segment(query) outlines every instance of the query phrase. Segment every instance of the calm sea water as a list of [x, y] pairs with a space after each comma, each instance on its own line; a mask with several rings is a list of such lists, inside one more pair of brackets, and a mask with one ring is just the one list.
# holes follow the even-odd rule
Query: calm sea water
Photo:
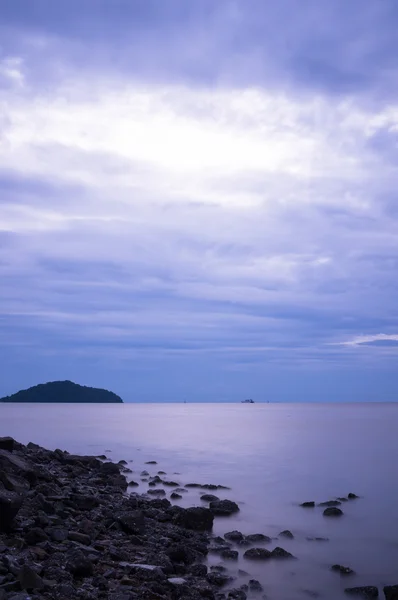
[[[237, 516], [215, 520], [214, 532], [219, 535], [236, 528], [245, 533], [265, 533], [271, 537], [288, 528], [296, 535], [294, 540], [281, 539], [270, 546], [281, 545], [298, 557], [296, 561], [270, 561], [265, 564], [253, 563], [240, 558], [239, 564], [228, 565], [234, 572], [240, 567], [261, 581], [270, 600], [289, 600], [318, 596], [330, 600], [344, 598], [344, 587], [359, 585], [382, 585], [398, 584], [398, 491], [397, 470], [398, 448], [398, 404], [307, 405], [241, 404], [189, 404], [66, 405], [44, 405], [0, 404], [0, 435], [11, 435], [23, 443], [33, 441], [51, 449], [58, 447], [75, 453], [98, 454], [105, 453], [114, 460], [132, 460], [133, 479], [138, 480], [140, 471], [146, 468], [152, 475], [161, 469], [183, 484], [190, 482], [223, 484], [231, 487], [223, 496], [239, 502], [241, 510]], [[353, 491], [362, 498], [342, 505], [345, 515], [338, 520], [323, 517], [321, 508], [303, 509], [298, 504], [311, 499], [319, 502], [346, 495]], [[335, 563], [351, 566], [357, 575], [343, 578], [329, 569]], [[199, 490], [191, 490], [181, 502], [184, 506], [200, 504]], [[329, 542], [307, 541], [310, 536], [328, 536]], [[147, 460], [156, 460], [158, 465], [144, 465]], [[208, 560], [217, 564], [219, 557], [213, 556]]]

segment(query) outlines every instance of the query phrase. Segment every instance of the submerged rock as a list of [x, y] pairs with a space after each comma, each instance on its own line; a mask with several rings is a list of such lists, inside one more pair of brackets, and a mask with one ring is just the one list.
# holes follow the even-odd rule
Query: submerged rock
[[330, 568], [334, 571], [338, 572], [343, 575], [347, 575], [354, 574], [354, 572], [351, 568], [343, 566], [344, 565], [335, 564]]
[[384, 586], [383, 591], [385, 596], [385, 600], [398, 600], [398, 585], [394, 585], [392, 586]]
[[182, 495], [176, 492], [172, 492], [170, 496], [170, 498], [175, 500], [180, 499], [182, 499]]
[[209, 507], [213, 514], [217, 516], [228, 516], [237, 512], [240, 510], [238, 505], [234, 502], [230, 500], [219, 500], [210, 502]]
[[328, 501], [327, 501], [319, 503], [319, 506], [332, 507], [340, 506], [341, 505], [341, 501], [337, 500], [330, 500]]
[[237, 542], [242, 541], [244, 538], [244, 536], [240, 531], [234, 530], [235, 531], [231, 531], [224, 534], [224, 537], [225, 539]]
[[327, 508], [323, 511], [323, 515], [329, 517], [339, 517], [343, 515], [344, 514], [342, 510], [336, 507], [331, 507]]
[[344, 590], [346, 594], [360, 596], [364, 598], [377, 598], [378, 596], [378, 588], [374, 586], [360, 586], [362, 587], [357, 587], [347, 588]]
[[271, 538], [265, 535], [260, 533], [255, 533], [257, 534], [250, 534], [246, 536], [245, 535], [245, 540], [250, 543], [256, 543], [260, 542], [265, 543], [269, 543], [272, 541]]
[[276, 547], [271, 553], [272, 558], [284, 559], [289, 558], [295, 558], [291, 553], [280, 547]]
[[308, 501], [300, 504], [301, 507], [308, 508], [314, 508], [315, 506], [315, 502], [313, 501]]
[[239, 555], [238, 551], [229, 549], [224, 549], [221, 553], [221, 557], [226, 560], [238, 560]]
[[250, 581], [249, 579], [249, 587], [250, 591], [255, 592], [259, 592], [263, 591], [263, 587], [259, 581], [255, 579], [251, 579]]
[[349, 493], [348, 495], [348, 499], [357, 499], [360, 497], [358, 496], [354, 493]]
[[204, 494], [199, 498], [202, 500], [208, 502], [219, 501], [219, 498], [216, 496], [212, 494]]
[[290, 539], [294, 539], [294, 537], [293, 533], [289, 530], [285, 530], [281, 532], [280, 531], [279, 536], [281, 536]]
[[251, 548], [244, 553], [244, 558], [254, 560], [266, 560], [270, 559], [272, 555], [270, 551], [264, 548]]

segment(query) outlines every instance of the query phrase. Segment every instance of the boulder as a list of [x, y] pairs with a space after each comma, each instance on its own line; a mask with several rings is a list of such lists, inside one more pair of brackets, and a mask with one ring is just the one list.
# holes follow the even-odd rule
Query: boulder
[[337, 500], [330, 500], [328, 501], [327, 501], [319, 503], [319, 506], [332, 507], [340, 506], [341, 505], [341, 501]]
[[91, 539], [89, 535], [79, 532], [73, 532], [73, 531], [68, 533], [68, 539], [74, 541], [83, 545], [89, 546], [91, 543]]
[[73, 576], [79, 578], [90, 577], [93, 573], [93, 565], [89, 558], [79, 549], [74, 549], [68, 553], [66, 559], [66, 570], [70, 572]]
[[348, 499], [356, 499], [360, 497], [358, 496], [354, 493], [349, 493], [348, 495]]
[[193, 576], [203, 578], [201, 577], [206, 577], [208, 572], [207, 566], [203, 564], [195, 564], [191, 567], [190, 572]]
[[8, 436], [4, 437], [0, 437], [0, 448], [1, 450], [5, 450], [9, 452], [13, 452], [14, 448], [15, 440], [11, 437]]
[[215, 516], [228, 516], [237, 512], [240, 510], [238, 505], [234, 502], [230, 500], [219, 500], [210, 502], [209, 507], [212, 512]]
[[219, 498], [216, 496], [212, 494], [204, 494], [199, 498], [203, 501], [210, 502], [216, 501], [219, 501]]
[[23, 503], [23, 498], [19, 495], [13, 492], [7, 491], [9, 490], [0, 489], [0, 532], [9, 532], [12, 528], [14, 520]]
[[5, 472], [8, 474], [13, 474], [23, 478], [27, 480], [30, 485], [34, 485], [37, 480], [37, 472], [34, 468], [30, 463], [15, 455], [6, 450], [0, 450], [0, 470]]
[[174, 522], [178, 525], [185, 528], [193, 530], [201, 531], [212, 530], [214, 517], [212, 511], [203, 507], [193, 507], [186, 509], [182, 509], [174, 516]]
[[280, 531], [279, 536], [280, 536], [284, 537], [288, 539], [294, 539], [294, 536], [290, 530], [285, 530], [281, 532]]
[[170, 498], [175, 500], [182, 499], [182, 495], [176, 492], [172, 492], [170, 496]]
[[150, 489], [146, 491], [149, 495], [160, 496], [165, 496], [166, 494], [165, 490], [163, 489]]
[[224, 534], [224, 537], [225, 539], [233, 541], [238, 542], [242, 541], [244, 539], [244, 535], [239, 531], [235, 530], [233, 531], [231, 531]]
[[244, 553], [244, 558], [252, 560], [266, 560], [270, 559], [272, 555], [270, 551], [264, 548], [251, 548]]
[[228, 599], [239, 600], [246, 600], [247, 598], [246, 592], [241, 589], [234, 589], [228, 592]]
[[343, 515], [344, 514], [342, 510], [336, 507], [331, 507], [327, 508], [323, 511], [323, 515], [327, 517], [339, 517]]
[[249, 581], [249, 587], [250, 591], [255, 592], [259, 592], [263, 591], [263, 588], [261, 584], [258, 580], [252, 579], [250, 580]]
[[374, 586], [364, 586], [360, 587], [357, 587], [347, 588], [344, 590], [346, 594], [358, 596], [360, 596], [364, 598], [377, 598], [378, 596], [378, 588]]
[[228, 548], [221, 551], [221, 557], [226, 560], [238, 560], [239, 556], [239, 555], [238, 551], [234, 550], [232, 550]]
[[398, 600], [398, 585], [394, 585], [392, 586], [384, 586], [383, 591], [385, 596], [385, 600]]
[[41, 589], [44, 587], [44, 583], [41, 577], [28, 565], [24, 564], [19, 571], [18, 578], [21, 588], [25, 590], [30, 590]]
[[218, 571], [211, 571], [207, 576], [207, 578], [210, 584], [215, 585], [213, 586], [221, 587], [232, 581], [232, 578], [226, 574]]
[[271, 552], [272, 558], [283, 559], [290, 558], [294, 558], [294, 557], [291, 553], [280, 547], [277, 547]]
[[173, 481], [165, 481], [164, 479], [163, 484], [163, 485], [171, 487], [177, 487], [180, 485], [177, 482]]
[[354, 572], [351, 568], [343, 566], [344, 565], [335, 564], [333, 566], [332, 564], [331, 570], [338, 572], [342, 575], [347, 575], [354, 574]]
[[261, 542], [265, 543], [269, 543], [272, 541], [271, 538], [265, 535], [260, 533], [255, 533], [257, 534], [250, 534], [246, 536], [245, 537], [245, 541], [246, 540], [250, 543], [257, 543]]
[[117, 521], [121, 528], [124, 533], [129, 534], [140, 535], [145, 534], [146, 530], [144, 514], [141, 510], [137, 510], [124, 513], [117, 515]]
[[42, 528], [38, 527], [34, 527], [30, 529], [29, 529], [26, 534], [25, 536], [25, 540], [28, 545], [34, 546], [39, 543], [46, 541], [49, 539], [47, 534]]
[[315, 502], [313, 501], [308, 501], [300, 504], [301, 507], [308, 508], [314, 508], [315, 506]]
[[116, 464], [111, 462], [107, 462], [103, 463], [100, 463], [100, 474], [104, 476], [113, 475], [119, 475], [120, 471], [121, 465]]
[[138, 487], [139, 485], [140, 484], [135, 481], [132, 480], [128, 482], [128, 487]]

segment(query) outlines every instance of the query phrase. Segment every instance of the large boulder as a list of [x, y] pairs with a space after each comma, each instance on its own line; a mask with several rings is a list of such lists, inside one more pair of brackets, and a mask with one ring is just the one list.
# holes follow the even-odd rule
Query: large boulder
[[219, 500], [210, 502], [209, 507], [212, 512], [215, 516], [228, 516], [237, 512], [240, 510], [238, 505], [234, 502], [226, 499], [227, 500]]
[[271, 552], [272, 558], [284, 559], [287, 558], [295, 558], [292, 554], [281, 547], [277, 547]]
[[398, 585], [394, 585], [392, 586], [385, 586], [383, 589], [385, 597], [386, 600], [398, 600]]
[[16, 475], [25, 479], [29, 482], [30, 485], [34, 485], [36, 483], [38, 474], [36, 469], [28, 462], [18, 456], [9, 452], [9, 451], [0, 449], [0, 470], [8, 474], [8, 473]]
[[198, 531], [212, 530], [214, 517], [212, 511], [203, 507], [192, 507], [187, 509], [182, 509], [174, 516], [174, 522], [178, 525], [185, 528]]
[[5, 450], [9, 452], [13, 452], [14, 448], [15, 441], [12, 437], [6, 436], [8, 437], [0, 437], [0, 449]]
[[146, 529], [145, 524], [144, 513], [139, 510], [122, 513], [117, 516], [117, 520], [122, 530], [127, 534], [140, 535], [144, 534]]
[[250, 534], [245, 537], [246, 541], [250, 543], [258, 543], [260, 542], [265, 543], [269, 543], [272, 541], [270, 537], [260, 533], [255, 533], [257, 534]]
[[243, 540], [244, 538], [244, 536], [240, 531], [234, 530], [235, 531], [231, 531], [224, 534], [224, 538], [235, 542], [239, 542]]
[[11, 530], [13, 525], [14, 519], [21, 507], [23, 502], [23, 497], [13, 492], [0, 488], [0, 532], [7, 532]]
[[266, 560], [271, 559], [272, 555], [270, 551], [264, 548], [251, 548], [244, 553], [244, 558], [252, 560]]
[[327, 508], [323, 511], [323, 515], [329, 517], [339, 517], [343, 515], [344, 514], [342, 510], [336, 507], [331, 507]]

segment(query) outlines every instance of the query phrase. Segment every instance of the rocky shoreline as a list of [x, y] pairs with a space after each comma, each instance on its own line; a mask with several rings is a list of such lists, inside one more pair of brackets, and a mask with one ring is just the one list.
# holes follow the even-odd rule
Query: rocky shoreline
[[[141, 482], [147, 483], [148, 489], [142, 494], [131, 492], [138, 484], [130, 479], [132, 471], [124, 460], [117, 463], [110, 462], [105, 456], [77, 456], [61, 450], [50, 451], [32, 443], [25, 446], [10, 438], [0, 438], [0, 600], [97, 600], [198, 600], [204, 598], [210, 600], [265, 598], [261, 584], [236, 567], [240, 552], [247, 561], [291, 560], [296, 557], [278, 545], [270, 550], [262, 546], [275, 543], [273, 539], [261, 533], [245, 535], [238, 531], [229, 531], [222, 537], [212, 535], [214, 518], [230, 516], [239, 511], [239, 505], [228, 499], [218, 499], [217, 492], [229, 489], [222, 485], [189, 483], [184, 486], [166, 477], [162, 470], [152, 476], [146, 471], [141, 472]], [[207, 506], [185, 508], [171, 503], [167, 496], [176, 501], [191, 487], [202, 491], [200, 498]], [[345, 588], [346, 593], [368, 598], [378, 596], [377, 587]], [[346, 499], [341, 499], [319, 503], [326, 516]], [[398, 600], [398, 585], [384, 588], [386, 600]], [[330, 568], [345, 577], [353, 573], [351, 568], [336, 564]], [[218, 557], [224, 562], [209, 566], [206, 560], [209, 553]], [[278, 536], [288, 540], [295, 538], [291, 531], [285, 529]], [[315, 502], [306, 502], [301, 506], [315, 508]], [[356, 494], [349, 494], [349, 499], [357, 498]], [[325, 538], [306, 538], [317, 541]]]

